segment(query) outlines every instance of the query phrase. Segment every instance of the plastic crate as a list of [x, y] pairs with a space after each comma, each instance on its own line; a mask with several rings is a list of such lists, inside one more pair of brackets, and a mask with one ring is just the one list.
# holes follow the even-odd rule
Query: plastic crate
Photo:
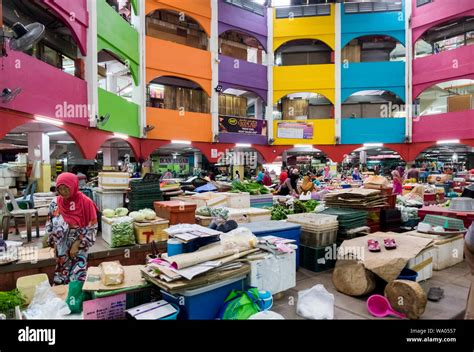
[[337, 247], [336, 243], [328, 246], [318, 247], [312, 247], [301, 245], [300, 248], [300, 266], [308, 270], [315, 272], [320, 272], [328, 270], [334, 268], [337, 260]]
[[105, 209], [113, 209], [120, 208], [124, 207], [124, 196], [126, 192], [118, 190], [119, 191], [105, 191], [101, 189], [97, 188], [98, 189], [94, 189], [94, 200], [96, 204], [100, 211], [102, 211]]
[[331, 228], [325, 229], [318, 231], [310, 231], [302, 230], [301, 235], [301, 244], [306, 246], [313, 247], [320, 247], [330, 245], [337, 240], [338, 229], [336, 226]]
[[333, 215], [328, 215], [312, 213], [305, 213], [301, 214], [288, 215], [287, 221], [290, 222], [297, 223], [301, 225], [306, 228], [313, 228], [317, 230], [317, 226], [334, 225], [338, 226], [337, 216]]
[[461, 220], [443, 216], [430, 215], [426, 215], [423, 221], [423, 222], [428, 223], [433, 226], [440, 226], [446, 229], [461, 231], [465, 230], [464, 222]]
[[173, 295], [165, 291], [162, 291], [163, 299], [180, 307], [180, 313], [177, 319], [188, 320], [212, 320], [216, 318], [220, 309], [223, 305], [224, 301], [232, 290], [243, 290], [246, 276], [240, 276], [238, 277], [222, 281], [199, 288], [191, 290], [186, 290]]
[[169, 227], [169, 221], [162, 219], [158, 219], [151, 222], [145, 223], [134, 222], [134, 228], [136, 240], [138, 244], [147, 244], [153, 241], [157, 242], [168, 241], [168, 234], [164, 230]]

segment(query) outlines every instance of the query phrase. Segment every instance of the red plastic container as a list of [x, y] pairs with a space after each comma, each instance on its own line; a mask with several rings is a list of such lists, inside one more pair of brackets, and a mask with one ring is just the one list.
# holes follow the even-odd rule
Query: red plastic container
[[466, 212], [452, 211], [447, 208], [436, 207], [434, 206], [432, 207], [424, 207], [418, 211], [418, 215], [422, 222], [427, 214], [431, 215], [444, 216], [458, 219], [463, 220], [465, 228], [469, 228], [474, 220], [474, 212]]
[[158, 217], [169, 220], [169, 225], [184, 224], [195, 224], [195, 213], [197, 205], [193, 203], [186, 202], [180, 201], [155, 201], [154, 204], [154, 208], [156, 213]]

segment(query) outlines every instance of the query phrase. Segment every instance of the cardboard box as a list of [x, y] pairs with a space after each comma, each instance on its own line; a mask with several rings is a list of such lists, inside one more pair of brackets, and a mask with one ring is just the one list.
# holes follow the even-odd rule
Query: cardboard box
[[417, 272], [418, 274], [417, 278], [417, 282], [425, 281], [431, 278], [433, 274], [433, 258], [435, 254], [436, 249], [433, 247], [429, 247], [421, 252], [414, 258], [409, 261], [407, 265], [408, 268]]
[[99, 182], [99, 187], [105, 189], [125, 190], [129, 188], [129, 174], [120, 172], [100, 172], [98, 176]]

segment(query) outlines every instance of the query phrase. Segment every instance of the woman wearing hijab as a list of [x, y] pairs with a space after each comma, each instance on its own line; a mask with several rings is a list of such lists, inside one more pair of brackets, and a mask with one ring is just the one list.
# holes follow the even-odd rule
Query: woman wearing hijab
[[87, 263], [87, 253], [89, 249], [94, 243], [97, 230], [97, 208], [92, 200], [78, 190], [78, 178], [74, 174], [68, 173], [63, 173], [57, 178], [56, 187], [60, 195], [50, 203], [48, 219], [46, 226], [46, 231], [48, 235], [48, 244], [55, 249], [56, 265], [54, 277], [54, 283], [60, 285], [65, 285], [72, 281], [85, 281], [86, 277]]
[[272, 179], [268, 170], [265, 170], [262, 182], [263, 182], [263, 185], [268, 186], [272, 186], [273, 182], [272, 183]]
[[279, 188], [277, 192], [278, 194], [283, 196], [290, 195], [298, 195], [297, 186], [297, 185], [299, 178], [299, 173], [297, 169], [294, 169], [291, 174]]
[[312, 192], [314, 189], [314, 185], [311, 179], [311, 175], [312, 174], [308, 173], [304, 176], [303, 180], [303, 184], [302, 182], [301, 189], [302, 193]]
[[402, 183], [402, 179], [399, 172], [396, 170], [395, 169], [392, 173], [393, 181], [393, 189], [392, 193], [398, 195], [402, 195], [403, 191]]

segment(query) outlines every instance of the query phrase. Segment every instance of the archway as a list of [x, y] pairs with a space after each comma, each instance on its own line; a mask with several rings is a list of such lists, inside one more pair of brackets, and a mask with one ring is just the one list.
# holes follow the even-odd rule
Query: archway
[[471, 110], [471, 97], [474, 92], [474, 79], [459, 79], [436, 84], [424, 90], [417, 98], [415, 102], [415, 107], [414, 116], [424, 116], [440, 114], [451, 112], [464, 111]]
[[462, 17], [439, 24], [425, 31], [414, 44], [414, 55], [415, 59], [433, 55], [447, 51], [454, 50], [461, 47], [470, 45], [474, 43], [474, 16]]
[[131, 102], [134, 83], [132, 74], [129, 68], [121, 58], [108, 50], [101, 50], [98, 54], [98, 87], [119, 96]]
[[405, 167], [406, 163], [402, 156], [395, 150], [383, 144], [368, 144], [354, 150], [346, 156], [343, 162], [343, 169], [347, 171], [351, 170], [357, 167], [360, 171], [378, 174], [378, 175], [389, 176], [392, 170], [399, 166]]
[[386, 90], [367, 90], [356, 92], [347, 97], [342, 104], [342, 118], [406, 118], [406, 113], [404, 101], [396, 93]]
[[171, 10], [162, 9], [158, 9], [146, 15], [146, 35], [159, 39], [165, 40], [203, 50], [209, 50], [209, 41], [208, 34], [202, 25], [198, 21], [183, 13]]
[[334, 52], [332, 48], [321, 40], [313, 39], [299, 39], [286, 42], [276, 49], [275, 54], [275, 66], [310, 65], [329, 64], [334, 63]]
[[104, 141], [97, 152], [95, 160], [96, 171], [118, 171], [127, 172], [132, 175], [140, 171], [141, 166], [140, 161], [141, 161], [140, 154], [128, 140], [128, 138], [113, 137]]
[[49, 11], [45, 8], [45, 4], [38, 0], [32, 1], [25, 1], [3, 0], [3, 13], [2, 11], [4, 25], [9, 29], [20, 20], [25, 25], [36, 22], [43, 24], [45, 27], [45, 36], [37, 43], [24, 53], [34, 57], [73, 76], [84, 79], [84, 74], [79, 63], [81, 60], [78, 48], [85, 54], [86, 50], [84, 43], [78, 40], [78, 34], [72, 31], [69, 23], [63, 17], [59, 16], [53, 11]]
[[219, 54], [231, 57], [235, 59], [241, 60], [262, 65], [267, 63], [265, 46], [255, 37], [243, 31], [232, 30], [228, 30], [219, 35]]
[[372, 62], [406, 61], [406, 51], [404, 45], [395, 38], [387, 35], [370, 35], [368, 36], [361, 36], [353, 39], [343, 47], [341, 55], [342, 55], [342, 61], [351, 63]]
[[300, 172], [305, 173], [310, 172], [316, 175], [321, 175], [325, 167], [329, 164], [333, 164], [335, 165], [329, 155], [322, 150], [310, 145], [295, 145], [285, 151], [282, 156], [283, 166], [288, 167], [297, 168]]
[[330, 100], [322, 94], [307, 92], [302, 92], [300, 93], [293, 93], [281, 98], [274, 106], [274, 118], [284, 120], [292, 120], [305, 119], [309, 120], [318, 119], [334, 119], [334, 106]]
[[210, 98], [206, 91], [197, 83], [190, 80], [174, 76], [161, 76], [148, 83], [147, 90], [147, 106], [155, 108], [193, 112], [209, 114], [210, 110]]
[[439, 144], [432, 145], [425, 149], [416, 157], [416, 161], [419, 166], [432, 172], [438, 171], [442, 173], [447, 172], [449, 168], [453, 172], [472, 169], [474, 168], [474, 147], [459, 142], [454, 140], [452, 141], [446, 141]]

